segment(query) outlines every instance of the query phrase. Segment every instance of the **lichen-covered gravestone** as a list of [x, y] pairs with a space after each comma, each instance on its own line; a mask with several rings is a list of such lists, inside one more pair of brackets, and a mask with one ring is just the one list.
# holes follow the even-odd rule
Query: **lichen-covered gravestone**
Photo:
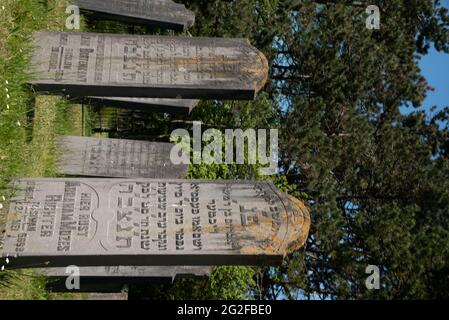
[[132, 140], [68, 136], [62, 136], [57, 139], [57, 143], [59, 156], [57, 163], [58, 170], [60, 174], [72, 176], [103, 177], [126, 178], [132, 177], [149, 178], [184, 178], [188, 170], [188, 165], [181, 164], [175, 166], [170, 159], [170, 153], [174, 145], [170, 143], [153, 142]]
[[15, 181], [13, 187], [15, 194], [10, 203], [5, 229], [0, 242], [1, 264], [8, 268], [35, 267], [98, 266], [187, 266], [228, 265], [279, 265], [287, 253], [301, 247], [307, 237], [310, 222], [309, 211], [303, 203], [278, 191], [271, 182], [185, 180], [121, 179], [80, 179], [25, 179]]
[[82, 0], [72, 0], [72, 3], [76, 5], [83, 11], [87, 11], [92, 13], [97, 17], [126, 22], [133, 24], [141, 24], [177, 30], [184, 30], [194, 25], [195, 19], [195, 14], [191, 11], [186, 9], [184, 5], [175, 3], [171, 0]]
[[104, 34], [94, 33], [36, 32], [34, 36], [34, 52], [30, 68], [31, 82], [36, 89], [45, 93], [66, 95], [74, 97], [98, 96], [184, 99], [240, 99], [253, 100], [256, 94], [266, 83], [268, 76], [268, 62], [264, 55], [244, 39], [222, 38], [203, 38]]

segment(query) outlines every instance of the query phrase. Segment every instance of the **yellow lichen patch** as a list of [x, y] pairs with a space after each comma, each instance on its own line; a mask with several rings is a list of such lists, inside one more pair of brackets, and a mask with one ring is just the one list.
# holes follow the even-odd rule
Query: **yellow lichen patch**
[[254, 73], [256, 77], [256, 81], [254, 82], [255, 90], [256, 92], [260, 91], [264, 87], [268, 80], [269, 74], [269, 65], [268, 60], [262, 52], [259, 52], [258, 63], [257, 63], [255, 68]]
[[266, 240], [260, 245], [253, 245], [245, 246], [240, 250], [242, 254], [251, 255], [255, 254], [278, 255], [284, 256], [290, 252], [294, 252], [302, 247], [307, 239], [310, 227], [310, 215], [309, 210], [303, 202], [293, 197], [289, 196], [286, 206], [292, 212], [283, 211], [280, 215], [281, 224], [279, 229], [284, 231], [273, 234], [270, 219], [263, 221], [258, 225], [250, 228], [246, 228], [246, 232], [256, 241]]
[[292, 196], [288, 196], [293, 205], [293, 208], [296, 212], [292, 216], [291, 223], [295, 228], [295, 233], [290, 233], [291, 237], [291, 241], [288, 250], [293, 251], [297, 250], [302, 247], [305, 243], [307, 239], [309, 233], [311, 221], [310, 215], [310, 211], [305, 204], [301, 201]]

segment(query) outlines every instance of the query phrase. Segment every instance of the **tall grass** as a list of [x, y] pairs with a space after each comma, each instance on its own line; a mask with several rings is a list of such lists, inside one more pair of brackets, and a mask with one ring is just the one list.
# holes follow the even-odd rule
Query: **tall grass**
[[[79, 106], [70, 104], [61, 97], [37, 96], [28, 84], [31, 76], [27, 73], [27, 67], [32, 53], [31, 42], [33, 31], [46, 29], [55, 30], [64, 30], [66, 17], [65, 10], [69, 1], [61, 0], [1, 0], [0, 6], [0, 84], [0, 232], [5, 219], [7, 205], [4, 200], [8, 198], [8, 184], [15, 177], [28, 177], [53, 176], [57, 173], [54, 166], [55, 154], [54, 138], [59, 133], [69, 133], [78, 134], [82, 131], [80, 118], [81, 112]], [[12, 272], [7, 270], [0, 273], [0, 299], [37, 299], [64, 298], [65, 295], [52, 295], [44, 290], [44, 279], [27, 270]]]

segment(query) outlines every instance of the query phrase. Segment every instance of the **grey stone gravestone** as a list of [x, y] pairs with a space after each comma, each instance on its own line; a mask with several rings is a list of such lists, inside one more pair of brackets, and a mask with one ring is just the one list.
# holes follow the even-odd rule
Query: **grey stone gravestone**
[[[139, 177], [182, 178], [186, 175], [188, 167], [184, 165], [178, 166], [171, 164], [169, 156], [173, 144], [128, 140], [63, 136], [58, 139], [58, 144], [61, 154], [59, 161], [59, 173], [78, 176], [129, 177]], [[202, 277], [211, 272], [210, 267], [84, 267], [80, 268], [83, 284], [82, 291], [89, 292], [100, 290], [103, 292], [120, 291], [125, 284], [171, 281], [178, 276]], [[64, 268], [47, 268], [39, 271], [53, 280], [49, 283], [51, 291], [66, 291], [65, 282], [67, 275]]]
[[93, 293], [89, 295], [88, 300], [97, 301], [107, 301], [124, 300], [128, 300], [128, 293], [126, 292], [123, 292], [119, 293]]
[[103, 177], [126, 178], [132, 177], [147, 178], [184, 178], [188, 170], [188, 165], [174, 165], [170, 159], [170, 154], [171, 150], [174, 145], [170, 143], [166, 143], [119, 139], [98, 138], [69, 136], [62, 136], [57, 139], [57, 144], [59, 151], [59, 158], [57, 162], [59, 173], [70, 176]]
[[[205, 278], [211, 274], [213, 267], [189, 266], [127, 266], [114, 266], [112, 267], [80, 267], [80, 288], [75, 292], [120, 292], [125, 285], [129, 285], [136, 284], [141, 285], [159, 283], [171, 283], [179, 278]], [[69, 291], [66, 286], [66, 280], [69, 275], [64, 268], [44, 268], [39, 270], [39, 273], [46, 276], [50, 280], [48, 283], [48, 288], [55, 292], [64, 292]]]
[[194, 25], [195, 19], [195, 14], [191, 11], [186, 9], [184, 5], [176, 3], [170, 0], [81, 0], [72, 0], [73, 4], [77, 5], [82, 11], [88, 11], [94, 13], [97, 17], [122, 21], [133, 24], [142, 24], [177, 30], [184, 30]]
[[173, 114], [189, 114], [198, 104], [200, 100], [183, 99], [171, 99], [149, 98], [131, 98], [109, 97], [87, 97], [79, 100], [92, 105], [115, 107], [125, 109], [134, 109], [155, 112], [161, 112]]
[[188, 265], [193, 266], [222, 265], [263, 265], [280, 264], [287, 253], [300, 247], [306, 240], [310, 223], [309, 211], [302, 202], [279, 192], [271, 182], [183, 180], [121, 179], [25, 179], [15, 181], [12, 187], [15, 195], [10, 202], [5, 230], [1, 237], [0, 246], [1, 257], [0, 264], [8, 268], [86, 266], [112, 266], [117, 265], [140, 266]]
[[265, 85], [268, 75], [268, 62], [262, 53], [250, 45], [245, 39], [172, 37], [156, 36], [100, 34], [92, 33], [37, 32], [34, 36], [34, 52], [30, 69], [33, 84], [37, 90], [51, 94], [61, 94], [75, 97], [98, 96], [185, 99], [241, 99], [252, 100], [257, 92]]

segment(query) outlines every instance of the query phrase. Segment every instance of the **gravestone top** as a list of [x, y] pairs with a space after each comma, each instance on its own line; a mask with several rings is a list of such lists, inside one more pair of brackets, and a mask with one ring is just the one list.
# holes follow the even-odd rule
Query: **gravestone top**
[[171, 99], [149, 98], [133, 98], [111, 97], [99, 97], [93, 96], [91, 97], [87, 97], [82, 101], [94, 105], [116, 107], [126, 109], [135, 109], [156, 112], [160, 112], [176, 114], [189, 114], [198, 104], [200, 100], [182, 99]]
[[72, 0], [73, 4], [77, 5], [80, 9], [90, 11], [98, 14], [102, 17], [114, 20], [121, 20], [125, 22], [145, 24], [155, 26], [177, 30], [184, 30], [194, 25], [195, 19], [195, 14], [191, 11], [186, 9], [184, 5], [176, 3], [170, 0], [83, 0]]
[[34, 49], [30, 70], [33, 85], [36, 89], [45, 93], [65, 95], [75, 97], [100, 96], [183, 99], [235, 99], [252, 100], [257, 92], [265, 85], [268, 77], [268, 62], [264, 55], [244, 39], [222, 38], [205, 38], [127, 35], [89, 33], [37, 32], [34, 36]]
[[15, 196], [11, 199], [5, 232], [0, 242], [1, 264], [9, 268], [33, 267], [100, 266], [127, 265], [131, 266], [154, 265], [268, 265], [281, 263], [286, 254], [302, 246], [307, 237], [310, 222], [309, 211], [303, 203], [279, 192], [271, 182], [146, 179], [26, 179], [14, 181]]
[[95, 301], [109, 301], [128, 300], [128, 293], [126, 292], [121, 292], [119, 293], [93, 293], [89, 295], [88, 300]]
[[[167, 278], [173, 280], [178, 277], [206, 277], [210, 275], [213, 267], [205, 266], [206, 267], [198, 266], [104, 266], [102, 267], [80, 267], [80, 276], [82, 279], [91, 278], [107, 278], [114, 282], [114, 278]], [[68, 276], [65, 268], [44, 268], [39, 270], [44, 275], [50, 277], [59, 277], [63, 278]]]
[[57, 163], [59, 173], [70, 176], [78, 176], [120, 178], [136, 177], [143, 178], [184, 178], [188, 170], [188, 165], [174, 165], [170, 159], [170, 153], [174, 145], [170, 143], [153, 142], [133, 140], [70, 136], [60, 136], [57, 140], [57, 144], [60, 154]]
[[[195, 266], [104, 266], [102, 267], [79, 267], [79, 273], [81, 286], [75, 291], [80, 292], [121, 292], [124, 286], [134, 284], [139, 285], [158, 284], [162, 283], [171, 284], [178, 279], [194, 279], [198, 278], [201, 279], [206, 278], [213, 272], [213, 267]], [[51, 281], [47, 281], [47, 288], [54, 292], [68, 292], [66, 281], [67, 277], [71, 275], [72, 270], [68, 270], [65, 268], [43, 268], [37, 270], [37, 274], [46, 276]]]

